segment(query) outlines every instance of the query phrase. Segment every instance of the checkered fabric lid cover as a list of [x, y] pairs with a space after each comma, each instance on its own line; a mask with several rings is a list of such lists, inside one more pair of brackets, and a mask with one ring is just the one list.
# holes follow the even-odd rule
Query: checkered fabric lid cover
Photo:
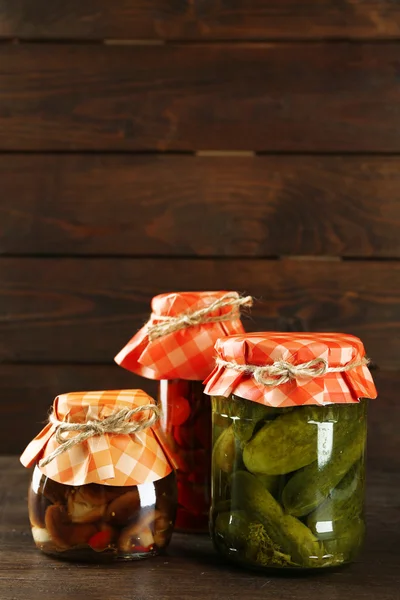
[[[377, 394], [369, 369], [364, 365], [345, 372], [327, 373], [320, 377], [297, 378], [277, 386], [267, 386], [256, 382], [253, 374], [240, 372], [222, 365], [217, 365], [206, 381], [205, 394], [228, 397], [232, 393], [240, 397], [273, 407], [286, 407], [310, 404], [321, 405], [336, 403], [355, 403], [360, 398], [376, 398]], [[362, 359], [365, 355], [364, 347], [360, 339], [351, 335], [335, 333], [282, 333], [268, 332], [232, 336], [218, 341], [216, 345], [217, 357], [227, 362], [260, 366], [270, 365], [278, 361], [285, 361], [297, 365], [319, 358], [327, 359], [329, 367], [344, 366]]]
[[[157, 435], [157, 425], [130, 435], [105, 434], [92, 437], [83, 442], [72, 447], [55, 458], [46, 466], [40, 468], [44, 475], [62, 484], [75, 485], [95, 483], [113, 486], [124, 486], [137, 485], [158, 480], [168, 475], [172, 470], [161, 440]], [[124, 408], [131, 409], [136, 407], [154, 404], [154, 400], [141, 390], [117, 390], [113, 391], [79, 392], [64, 394], [56, 397], [53, 407], [55, 417], [60, 421], [72, 423], [81, 423], [91, 420], [101, 420]], [[20, 460], [25, 467], [34, 466], [39, 460], [48, 456], [59, 446], [55, 438], [56, 428], [50, 422], [27, 447], [22, 455]], [[146, 419], [151, 415], [148, 409], [133, 416], [131, 421]]]
[[211, 292], [186, 292], [162, 294], [154, 297], [151, 304], [152, 312], [149, 323], [139, 330], [115, 358], [116, 363], [128, 370], [151, 379], [169, 379], [204, 380], [214, 367], [215, 352], [214, 345], [219, 338], [239, 333], [244, 333], [244, 329], [240, 319], [239, 311], [229, 306], [220, 308], [209, 316], [214, 317], [232, 312], [232, 319], [214, 323], [206, 323], [181, 329], [150, 341], [147, 332], [147, 327], [161, 321], [158, 317], [176, 317], [184, 313], [195, 311], [208, 306], [229, 292], [223, 291]]

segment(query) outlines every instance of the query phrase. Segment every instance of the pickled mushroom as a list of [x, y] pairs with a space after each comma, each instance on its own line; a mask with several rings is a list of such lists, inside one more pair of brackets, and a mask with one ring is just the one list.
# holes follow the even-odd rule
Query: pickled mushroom
[[108, 506], [105, 515], [108, 521], [113, 524], [123, 525], [135, 516], [140, 509], [140, 498], [138, 490], [136, 489], [126, 492], [113, 500]]

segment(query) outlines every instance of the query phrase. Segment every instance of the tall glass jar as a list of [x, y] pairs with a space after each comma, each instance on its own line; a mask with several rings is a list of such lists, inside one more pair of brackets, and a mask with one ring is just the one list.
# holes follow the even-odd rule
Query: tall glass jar
[[178, 506], [176, 522], [176, 529], [181, 531], [194, 532], [203, 532], [208, 530], [209, 514], [211, 495], [211, 404], [208, 396], [204, 396], [204, 387], [201, 381], [169, 380], [161, 380], [159, 390], [159, 399], [162, 410], [161, 424], [176, 468], [178, 491]]
[[160, 412], [153, 399], [141, 390], [115, 390], [95, 392], [76, 392], [58, 396], [55, 400], [48, 424], [27, 447], [20, 459], [26, 467], [34, 467], [28, 498], [29, 517], [34, 541], [37, 547], [45, 553], [72, 560], [134, 560], [156, 555], [168, 546], [173, 531], [177, 505], [177, 492], [176, 477], [166, 453], [162, 439], [158, 437], [156, 425]]
[[[218, 365], [207, 384], [207, 393], [212, 392], [213, 429], [211, 534], [215, 547], [225, 557], [247, 567], [262, 569], [312, 569], [337, 566], [353, 561], [361, 548], [365, 532], [364, 507], [366, 424], [367, 401], [353, 395], [363, 389], [366, 397], [375, 397], [376, 393], [357, 338], [339, 335], [335, 341], [336, 347], [355, 351], [342, 353], [349, 359], [342, 367], [324, 351], [335, 347], [331, 335], [291, 334], [252, 334], [227, 338], [217, 343]], [[294, 355], [293, 335], [301, 346], [307, 347], [308, 352]], [[278, 358], [283, 346], [291, 351], [291, 362]], [[317, 351], [324, 354], [320, 363], [311, 353]], [[223, 394], [230, 386], [235, 393]], [[247, 356], [252, 356], [252, 362], [245, 363]], [[318, 394], [318, 404], [313, 393]]]
[[128, 370], [152, 379], [160, 380], [158, 397], [162, 413], [160, 424], [160, 432], [168, 448], [170, 458], [177, 472], [178, 494], [177, 529], [186, 532], [207, 532], [211, 496], [210, 485], [211, 453], [211, 401], [205, 394], [202, 382], [214, 367], [214, 344], [219, 338], [244, 331], [240, 318], [240, 306], [251, 306], [252, 297], [242, 298], [235, 292], [212, 291], [208, 292], [184, 292], [164, 294], [154, 297], [151, 304], [152, 312], [149, 322], [134, 336], [115, 358], [117, 363]]

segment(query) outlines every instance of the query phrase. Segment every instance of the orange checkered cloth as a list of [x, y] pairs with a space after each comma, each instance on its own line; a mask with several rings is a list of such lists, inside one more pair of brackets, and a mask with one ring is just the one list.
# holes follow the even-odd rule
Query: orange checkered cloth
[[[96, 435], [66, 450], [40, 469], [49, 478], [63, 484], [76, 485], [95, 483], [113, 486], [126, 486], [137, 485], [158, 480], [171, 473], [172, 468], [167, 458], [162, 440], [157, 437], [157, 427], [153, 426], [132, 434], [110, 434]], [[53, 405], [53, 415], [59, 422], [74, 423], [84, 423], [88, 421], [100, 421], [116, 413], [122, 409], [129, 409], [154, 404], [154, 400], [141, 390], [117, 390], [115, 391], [77, 392], [60, 395], [56, 398]], [[23, 453], [20, 460], [25, 467], [31, 467], [52, 454], [59, 446], [56, 437], [56, 426], [51, 422], [32, 440]], [[132, 422], [150, 418], [152, 412], [147, 409], [132, 416]], [[66, 437], [76, 435], [71, 431]]]
[[215, 363], [215, 343], [219, 338], [239, 333], [244, 333], [244, 329], [240, 319], [240, 313], [237, 307], [228, 306], [222, 307], [208, 316], [215, 317], [231, 313], [233, 318], [219, 322], [207, 323], [183, 328], [150, 341], [148, 333], [149, 326], [162, 322], [164, 317], [177, 317], [184, 314], [192, 313], [207, 306], [229, 294], [239, 299], [240, 295], [234, 292], [215, 291], [213, 292], [187, 292], [163, 294], [154, 297], [151, 304], [152, 312], [149, 322], [139, 330], [115, 358], [116, 363], [128, 370], [148, 378], [157, 380], [166, 379], [204, 380], [214, 367]]
[[[364, 347], [360, 339], [351, 335], [335, 333], [283, 333], [267, 332], [232, 336], [218, 341], [216, 345], [217, 365], [205, 382], [205, 394], [228, 397], [232, 393], [240, 397], [273, 407], [286, 407], [304, 405], [323, 405], [335, 403], [355, 403], [361, 398], [376, 398], [377, 394], [369, 369], [365, 364], [342, 372], [329, 372], [329, 368], [341, 367], [362, 362], [365, 355]], [[321, 363], [326, 365], [328, 370], [324, 375], [295, 377], [279, 385], [270, 384], [266, 385], [256, 381], [254, 373], [245, 370], [245, 365], [251, 365], [251, 368], [282, 364], [282, 361], [298, 366], [317, 360], [321, 358]]]

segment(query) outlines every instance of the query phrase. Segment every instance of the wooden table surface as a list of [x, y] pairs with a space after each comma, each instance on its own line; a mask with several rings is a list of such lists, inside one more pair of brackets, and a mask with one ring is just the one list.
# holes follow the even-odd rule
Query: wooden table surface
[[239, 599], [300, 600], [304, 599], [339, 600], [400, 600], [400, 472], [375, 471], [369, 472], [367, 509], [368, 531], [365, 549], [357, 562], [337, 572], [305, 576], [287, 577], [269, 576], [239, 569], [224, 562], [215, 553], [207, 536], [190, 536], [176, 534], [166, 555], [140, 562], [105, 565], [69, 563], [46, 557], [36, 550], [31, 537], [27, 514], [27, 487], [30, 473], [21, 467], [16, 457], [0, 457], [0, 600], [109, 600], [214, 599]]

